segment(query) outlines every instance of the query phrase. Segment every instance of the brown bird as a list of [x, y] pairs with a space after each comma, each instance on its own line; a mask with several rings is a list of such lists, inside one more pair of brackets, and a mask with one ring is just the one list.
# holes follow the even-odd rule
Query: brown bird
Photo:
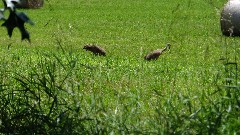
[[96, 45], [86, 45], [82, 48], [88, 51], [91, 51], [93, 54], [102, 56], [106, 56], [106, 51], [102, 48]]
[[145, 56], [144, 59], [149, 61], [152, 60], [157, 60], [159, 57], [165, 50], [170, 49], [170, 45], [171, 47], [170, 43], [167, 43], [166, 47], [164, 48], [155, 50]]

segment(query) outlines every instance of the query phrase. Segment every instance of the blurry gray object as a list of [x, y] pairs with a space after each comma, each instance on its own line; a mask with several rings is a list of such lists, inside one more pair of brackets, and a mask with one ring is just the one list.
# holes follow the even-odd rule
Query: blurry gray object
[[4, 13], [4, 9], [0, 9], [0, 20], [6, 20], [6, 19], [3, 14]]
[[221, 27], [222, 34], [226, 36], [240, 36], [240, 0], [229, 0], [224, 6], [224, 7], [221, 13], [220, 23]]

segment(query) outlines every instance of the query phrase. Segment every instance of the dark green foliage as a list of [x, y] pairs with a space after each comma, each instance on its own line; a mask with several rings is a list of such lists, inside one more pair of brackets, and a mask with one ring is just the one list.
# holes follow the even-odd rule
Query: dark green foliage
[[[12, 134], [28, 134], [32, 132], [38, 134], [53, 134], [58, 133], [69, 134], [73, 133], [72, 125], [78, 123], [73, 121], [72, 115], [77, 114], [80, 108], [72, 108], [67, 102], [61, 95], [68, 92], [62, 86], [65, 80], [61, 80], [59, 85], [57, 84], [56, 73], [55, 71], [57, 67], [56, 63], [45, 59], [40, 61], [41, 62], [35, 66], [37, 67], [30, 67], [31, 69], [29, 73], [25, 76], [20, 73], [14, 73], [14, 79], [16, 83], [20, 86], [16, 88], [6, 86], [8, 90], [1, 90], [1, 117], [2, 123], [1, 128], [1, 133]], [[67, 74], [64, 78], [65, 79], [69, 78]]]
[[[233, 63], [227, 62], [223, 64], [225, 68], [223, 72], [219, 72], [216, 84], [218, 89], [213, 93], [203, 92], [202, 96], [190, 97], [181, 93], [164, 96], [156, 90], [152, 91], [157, 97], [156, 106], [154, 113], [146, 113], [148, 120], [143, 120], [141, 115], [141, 101], [139, 95], [124, 95], [118, 92], [116, 94], [117, 99], [116, 109], [106, 100], [108, 94], [101, 93], [102, 89], [94, 83], [85, 82], [82, 74], [85, 72], [93, 72], [98, 69], [80, 63], [79, 59], [75, 55], [71, 53], [66, 54], [65, 50], [62, 57], [58, 54], [44, 55], [44, 59], [40, 57], [38, 62], [31, 66], [29, 71], [25, 73], [15, 72], [13, 76], [14, 85], [1, 83], [0, 117], [1, 121], [0, 132], [6, 134], [103, 134], [117, 133], [120, 134], [223, 134], [228, 134], [239, 133], [238, 128], [240, 124], [236, 116], [239, 116], [239, 87], [236, 83], [238, 80], [238, 70], [237, 63]], [[3, 70], [2, 75], [10, 73]], [[148, 126], [141, 125], [142, 122], [147, 123]], [[97, 77], [92, 74], [89, 79]], [[112, 114], [110, 108], [115, 109]], [[218, 81], [223, 81], [222, 85]], [[194, 104], [199, 101], [199, 105]]]
[[[30, 42], [30, 35], [28, 31], [26, 29], [24, 25], [25, 23], [26, 22], [32, 25], [34, 24], [24, 12], [17, 12], [16, 10], [15, 3], [16, 5], [15, 1], [7, 0], [2, 0], [4, 4], [4, 8], [0, 10], [0, 20], [2, 20], [5, 22], [0, 26], [6, 27], [9, 37], [12, 37], [13, 30], [17, 27], [20, 31], [21, 32], [22, 40], [26, 39], [27, 40]], [[8, 18], [6, 20], [3, 15], [3, 14], [5, 10], [9, 10], [10, 13]]]

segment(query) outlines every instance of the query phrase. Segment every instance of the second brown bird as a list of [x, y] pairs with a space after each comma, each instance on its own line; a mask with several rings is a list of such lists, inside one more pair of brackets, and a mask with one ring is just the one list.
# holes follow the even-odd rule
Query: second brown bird
[[159, 57], [165, 50], [170, 49], [170, 45], [171, 47], [170, 43], [167, 43], [166, 47], [164, 48], [155, 50], [151, 52], [144, 57], [144, 59], [150, 61], [151, 60], [155, 60], [159, 58]]

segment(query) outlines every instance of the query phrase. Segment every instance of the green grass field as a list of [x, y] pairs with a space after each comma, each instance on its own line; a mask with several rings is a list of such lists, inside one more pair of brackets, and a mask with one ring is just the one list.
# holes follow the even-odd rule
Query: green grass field
[[[27, 14], [35, 22], [34, 26], [26, 24], [27, 29], [31, 34], [31, 45], [26, 41], [21, 41], [21, 36], [18, 29], [14, 30], [13, 37], [9, 38], [4, 27], [0, 27], [0, 93], [0, 133], [7, 134], [115, 134], [240, 134], [240, 115], [239, 110], [240, 104], [239, 91], [238, 68], [240, 48], [240, 37], [226, 37], [222, 36], [219, 25], [221, 9], [226, 1], [216, 0], [181, 0], [134, 0], [130, 1], [126, 0], [70, 0], [66, 1], [60, 0], [46, 0], [43, 8], [34, 10], [19, 9]], [[165, 47], [165, 43], [171, 43], [171, 49], [163, 53], [158, 60], [149, 62], [142, 59], [146, 54], [156, 49]], [[102, 46], [108, 52], [106, 57], [95, 56], [81, 48], [87, 44], [96, 44]]]

